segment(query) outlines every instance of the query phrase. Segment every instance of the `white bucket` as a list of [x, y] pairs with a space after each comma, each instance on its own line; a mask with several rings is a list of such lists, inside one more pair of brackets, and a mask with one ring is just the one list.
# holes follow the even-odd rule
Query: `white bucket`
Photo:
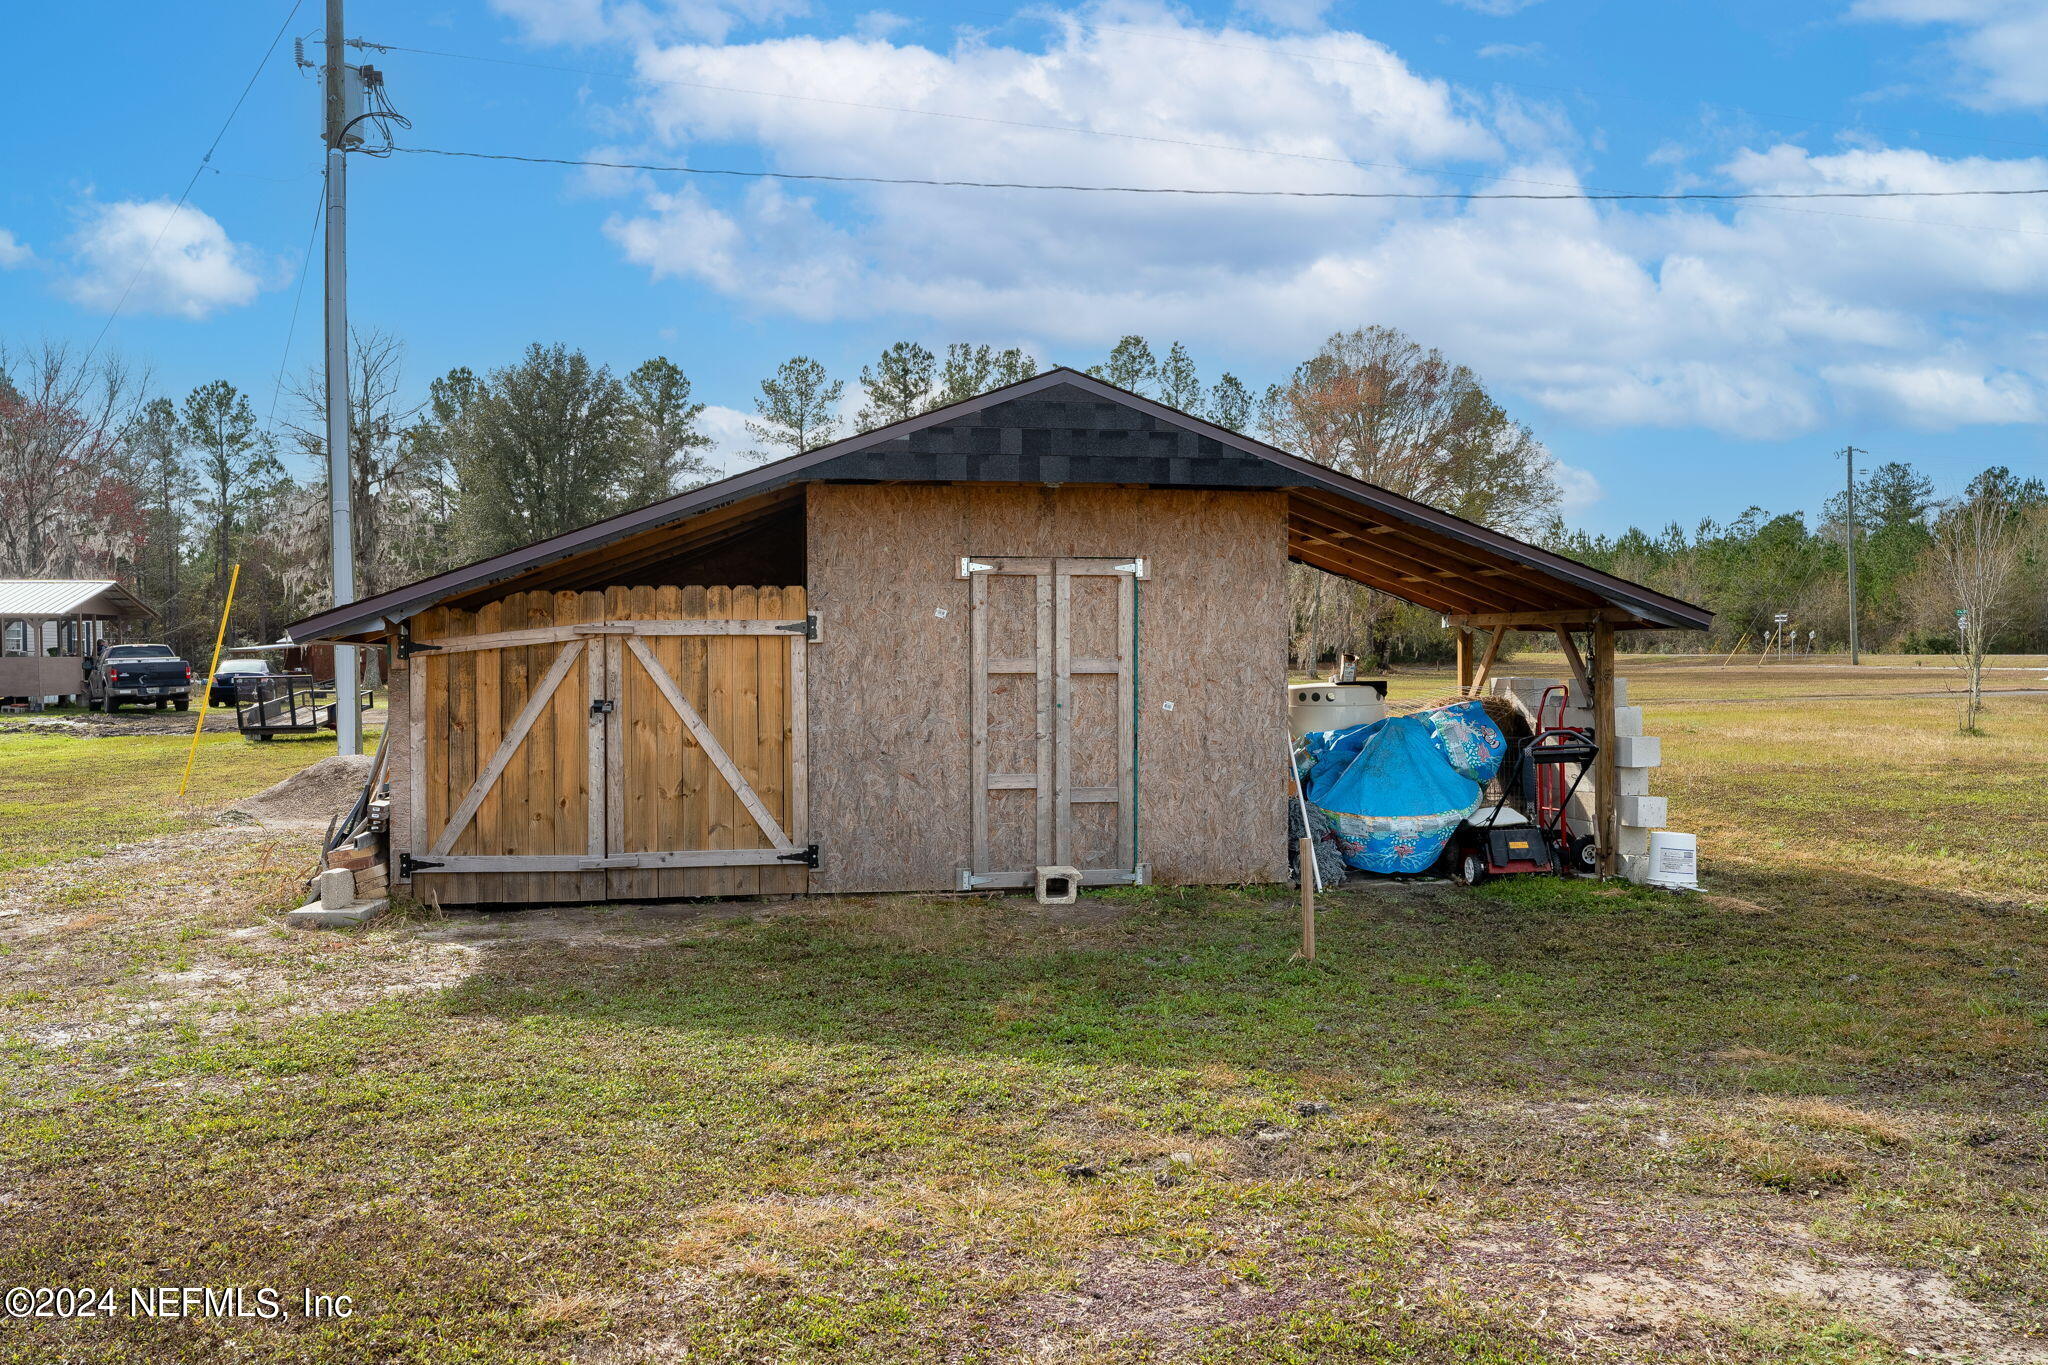
[[1649, 838], [1648, 863], [1648, 884], [1666, 889], [1697, 890], [1697, 838], [1691, 834], [1666, 831], [1653, 831]]
[[1291, 733], [1296, 740], [1311, 732], [1344, 728], [1383, 719], [1385, 706], [1378, 689], [1370, 684], [1313, 683], [1289, 685], [1289, 723]]

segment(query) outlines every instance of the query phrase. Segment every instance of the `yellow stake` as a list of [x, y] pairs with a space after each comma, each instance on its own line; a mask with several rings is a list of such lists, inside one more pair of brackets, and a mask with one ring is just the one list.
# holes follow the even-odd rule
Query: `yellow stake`
[[191, 743], [178, 794], [181, 800], [185, 795], [210, 698], [212, 679], [217, 672], [220, 655], [239, 577], [239, 563], [232, 567], [230, 582], [210, 665], [202, 682], [201, 694]]

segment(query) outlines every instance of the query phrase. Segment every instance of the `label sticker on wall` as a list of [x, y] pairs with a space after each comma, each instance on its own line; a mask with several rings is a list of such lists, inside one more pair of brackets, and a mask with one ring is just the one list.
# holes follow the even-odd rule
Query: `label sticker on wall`
[[1175, 709], [1175, 703], [1171, 701], [1166, 701], [1162, 703], [1162, 711], [1171, 712]]
[[934, 616], [942, 619], [948, 617], [948, 611], [944, 607], [935, 609]]

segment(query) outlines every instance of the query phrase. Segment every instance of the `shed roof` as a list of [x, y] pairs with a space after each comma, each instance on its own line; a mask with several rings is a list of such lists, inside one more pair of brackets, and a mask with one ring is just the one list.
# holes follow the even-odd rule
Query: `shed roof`
[[29, 579], [0, 579], [0, 618], [62, 618], [76, 615], [118, 617], [154, 616], [154, 612], [115, 580]]
[[1356, 479], [1063, 366], [1012, 385], [756, 468], [600, 522], [306, 618], [287, 631], [294, 641], [370, 634], [439, 602], [503, 585], [571, 587], [623, 580], [606, 575], [625, 567], [638, 571], [668, 554], [677, 534], [694, 552], [788, 516], [807, 482], [978, 482], [1281, 490], [1288, 494], [1289, 557], [1456, 617], [1547, 617], [1560, 622], [1602, 620], [1630, 628], [1706, 628], [1713, 613]]

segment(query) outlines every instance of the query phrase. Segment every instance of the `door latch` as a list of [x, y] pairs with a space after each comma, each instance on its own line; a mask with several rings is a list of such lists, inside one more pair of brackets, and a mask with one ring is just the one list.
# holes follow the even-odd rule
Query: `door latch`
[[601, 698], [590, 701], [590, 713], [594, 715], [609, 715], [615, 710], [615, 700], [606, 698]]

